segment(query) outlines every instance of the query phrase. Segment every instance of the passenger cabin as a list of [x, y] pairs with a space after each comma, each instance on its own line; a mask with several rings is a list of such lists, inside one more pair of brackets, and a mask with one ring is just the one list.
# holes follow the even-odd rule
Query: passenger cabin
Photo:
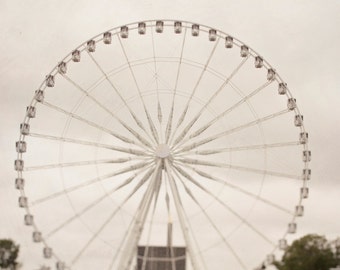
[[15, 183], [16, 190], [17, 189], [23, 189], [24, 187], [25, 182], [23, 178], [16, 178]]
[[255, 68], [262, 68], [263, 66], [263, 58], [259, 56], [256, 56], [255, 59]]
[[300, 217], [303, 216], [304, 212], [304, 207], [301, 205], [297, 205], [295, 209], [295, 212], [296, 216]]
[[216, 41], [217, 35], [217, 33], [215, 29], [210, 29], [209, 32], [209, 41]]
[[249, 53], [249, 49], [246, 45], [242, 45], [241, 47], [240, 56], [243, 57], [247, 57]]
[[162, 33], [164, 28], [164, 22], [162, 21], [156, 21], [156, 32], [158, 33]]
[[80, 62], [81, 57], [80, 52], [79, 50], [74, 50], [72, 53], [72, 61], [75, 62]]
[[58, 72], [61, 74], [66, 74], [67, 70], [67, 66], [65, 62], [60, 62], [58, 65]]
[[47, 75], [45, 81], [46, 86], [49, 87], [54, 87], [55, 83], [55, 80], [53, 75]]
[[34, 231], [32, 235], [33, 241], [34, 242], [36, 242], [37, 243], [42, 241], [42, 236], [41, 232], [35, 231], [35, 233]]
[[288, 246], [287, 241], [286, 239], [280, 239], [279, 242], [278, 246], [280, 250], [286, 250]]
[[267, 75], [267, 80], [270, 81], [274, 79], [276, 74], [275, 70], [271, 68], [269, 70], [268, 68]]
[[295, 223], [289, 223], [288, 226], [288, 233], [292, 234], [295, 233], [296, 233], [297, 228], [297, 224]]
[[28, 106], [26, 109], [26, 116], [29, 118], [34, 118], [36, 115], [36, 108], [33, 106]]
[[87, 43], [86, 48], [88, 52], [95, 52], [96, 46], [96, 44], [94, 40], [89, 40]]
[[306, 187], [302, 187], [300, 190], [300, 192], [301, 198], [305, 199], [308, 198], [309, 194], [309, 189]]
[[228, 48], [232, 48], [233, 46], [233, 37], [229, 36], [226, 36], [225, 39], [225, 47]]
[[192, 27], [192, 31], [191, 32], [192, 36], [196, 36], [195, 37], [199, 35], [199, 25], [197, 24], [193, 24]]
[[129, 32], [128, 32], [129, 30], [127, 26], [122, 26], [121, 29], [120, 34], [121, 38], [125, 39], [129, 37], [128, 36]]
[[146, 32], [146, 24], [145, 22], [142, 22], [138, 23], [138, 32], [140, 35], [144, 35]]
[[24, 141], [17, 141], [16, 144], [16, 149], [17, 153], [22, 153], [26, 152], [27, 146], [26, 142]]
[[112, 34], [109, 32], [105, 32], [103, 35], [103, 40], [104, 44], [111, 44], [112, 40]]
[[182, 23], [178, 21], [174, 22], [174, 31], [176, 34], [180, 34], [182, 31]]
[[27, 213], [24, 217], [24, 224], [28, 226], [29, 226], [33, 225], [33, 221], [34, 219], [32, 215], [28, 214]]
[[53, 253], [52, 252], [52, 248], [48, 247], [44, 247], [43, 252], [44, 258], [51, 258]]

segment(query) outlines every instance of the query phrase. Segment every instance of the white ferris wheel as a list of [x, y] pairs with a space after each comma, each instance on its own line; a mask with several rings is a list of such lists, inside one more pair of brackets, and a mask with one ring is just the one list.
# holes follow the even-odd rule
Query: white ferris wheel
[[303, 215], [303, 199], [308, 197], [307, 182], [312, 174], [309, 168], [311, 153], [308, 149], [308, 134], [305, 130], [302, 116], [290, 91], [275, 69], [260, 55], [248, 46], [234, 37], [214, 28], [190, 22], [169, 20], [151, 20], [126, 25], [108, 30], [84, 42], [59, 62], [46, 77], [35, 93], [20, 127], [20, 137], [16, 143], [17, 157], [14, 164], [17, 175], [15, 185], [20, 191], [19, 206], [25, 209], [24, 224], [32, 227], [33, 241], [42, 247], [42, 261], [36, 262], [39, 269], [110, 269], [170, 270], [247, 269], [264, 268], [273, 262], [287, 246], [288, 237], [297, 230], [297, 218]]

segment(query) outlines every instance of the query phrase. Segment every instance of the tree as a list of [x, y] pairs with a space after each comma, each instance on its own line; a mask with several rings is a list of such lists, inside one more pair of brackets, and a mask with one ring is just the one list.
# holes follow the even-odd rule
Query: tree
[[340, 260], [336, 253], [332, 249], [330, 245], [327, 241], [325, 237], [314, 234], [310, 234], [303, 237], [293, 242], [291, 246], [288, 247], [283, 256], [281, 262], [275, 260], [274, 265], [280, 270], [327, 270], [340, 264]]
[[3, 269], [8, 269], [13, 270], [17, 269], [18, 264], [17, 259], [19, 251], [19, 245], [16, 245], [12, 240], [8, 239], [0, 239], [0, 268]]

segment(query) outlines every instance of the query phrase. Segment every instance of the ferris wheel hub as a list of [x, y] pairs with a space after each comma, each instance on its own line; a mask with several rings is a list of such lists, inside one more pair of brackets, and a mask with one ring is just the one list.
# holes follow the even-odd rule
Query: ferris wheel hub
[[156, 157], [163, 158], [167, 158], [170, 154], [170, 149], [168, 145], [166, 144], [159, 144], [156, 149], [155, 152]]

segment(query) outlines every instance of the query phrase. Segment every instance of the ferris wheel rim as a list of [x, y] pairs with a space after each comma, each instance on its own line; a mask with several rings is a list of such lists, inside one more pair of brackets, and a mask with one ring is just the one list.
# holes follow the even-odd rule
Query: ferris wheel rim
[[[99, 38], [104, 33], [108, 32], [112, 32], [118, 36], [121, 26], [111, 29], [93, 37], [89, 40], [94, 40]], [[243, 45], [248, 46], [250, 53], [251, 57], [260, 56], [252, 48], [235, 38], [233, 39], [238, 42], [239, 42], [239, 47]], [[170, 23], [179, 22], [185, 23], [184, 27], [189, 28], [194, 23], [186, 21], [168, 20], [159, 20]], [[88, 41], [84, 42], [74, 49], [82, 51], [86, 50], [86, 45]], [[62, 59], [62, 63], [63, 62], [67, 63], [71, 61], [70, 56], [74, 50]], [[279, 83], [284, 83], [284, 82], [276, 71], [275, 76], [275, 80]], [[46, 81], [44, 80], [38, 89], [44, 91], [48, 86], [44, 85]], [[55, 75], [58, 73], [57, 69], [58, 65], [52, 69], [52, 71], [48, 75]], [[227, 36], [227, 34], [217, 29], [218, 34], [219, 38]], [[35, 106], [38, 102], [34, 96], [31, 102], [30, 106]], [[264, 59], [265, 68], [269, 69], [273, 67]], [[150, 23], [152, 29], [154, 23], [158, 20], [149, 20], [143, 22]], [[297, 105], [294, 109], [295, 115], [301, 115]], [[30, 122], [30, 118], [26, 115], [23, 122], [28, 124]], [[20, 134], [19, 141], [24, 141], [26, 134]], [[18, 153], [17, 157], [18, 161], [22, 159], [22, 153]], [[287, 97], [293, 97], [287, 87]], [[305, 132], [304, 123], [300, 127], [301, 132]], [[20, 189], [21, 195], [25, 197], [25, 193], [24, 189]], [[33, 227], [35, 231], [39, 231], [35, 223], [33, 223]], [[303, 145], [305, 150], [308, 150], [308, 142]], [[291, 224], [295, 222], [296, 217], [295, 214], [291, 221]], [[45, 247], [49, 247], [47, 243], [43, 239], [42, 241]], [[53, 256], [59, 261], [60, 261], [59, 257], [53, 252]], [[138, 22], [125, 25], [129, 27], [130, 26], [138, 24]], [[28, 215], [31, 215], [29, 208], [25, 208]], [[18, 178], [20, 178], [23, 173], [18, 171]], [[199, 24], [199, 25], [208, 29], [213, 29], [209, 27]], [[303, 204], [302, 203], [302, 197], [300, 197], [299, 205]], [[308, 169], [308, 161], [305, 167], [305, 169]], [[202, 29], [203, 32], [209, 32], [206, 30]], [[304, 187], [306, 182], [304, 178]], [[100, 39], [96, 41], [96, 43], [100, 41]], [[285, 233], [283, 238], [285, 237], [287, 233]], [[130, 29], [136, 29], [137, 27]], [[238, 46], [238, 43], [234, 44]], [[275, 251], [277, 247], [273, 250]]]

